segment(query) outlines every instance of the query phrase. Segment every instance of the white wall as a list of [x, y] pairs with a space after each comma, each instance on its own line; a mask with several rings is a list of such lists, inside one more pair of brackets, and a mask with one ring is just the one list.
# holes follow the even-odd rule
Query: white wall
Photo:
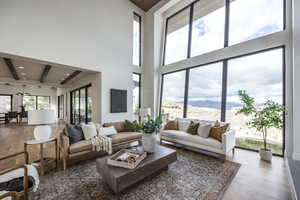
[[[87, 1], [77, 0], [62, 0], [41, 1], [29, 0], [25, 1], [13, 0], [2, 0], [0, 3], [0, 52], [10, 54], [16, 55], [88, 69], [101, 72], [102, 76], [101, 81], [101, 114], [101, 118], [102, 122], [123, 120], [132, 118], [132, 72], [136, 70], [132, 65], [132, 36], [133, 10], [139, 13], [143, 16], [143, 12], [137, 8], [127, 0], [91, 0]], [[128, 113], [114, 114], [110, 113], [110, 99], [109, 92], [111, 88], [128, 90]]]
[[[57, 110], [57, 96], [56, 98], [57, 89], [51, 89], [53, 88], [42, 86], [44, 87], [39, 88], [38, 86], [34, 85], [28, 85], [25, 87], [25, 91], [30, 94], [31, 95], [37, 95], [46, 96], [50, 96], [51, 105], [51, 109], [54, 109], [56, 112]], [[22, 105], [22, 98], [21, 96], [17, 96], [16, 93], [20, 92], [24, 92], [24, 87], [20, 85], [9, 85], [9, 86], [0, 84], [0, 94], [8, 94], [13, 95], [13, 111], [17, 111], [20, 112], [21, 110], [20, 106]]]

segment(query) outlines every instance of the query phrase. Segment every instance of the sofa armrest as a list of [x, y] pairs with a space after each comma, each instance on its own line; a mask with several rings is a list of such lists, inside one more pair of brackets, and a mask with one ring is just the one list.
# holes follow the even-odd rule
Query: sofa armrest
[[222, 144], [224, 152], [225, 153], [229, 152], [230, 151], [234, 148], [236, 143], [235, 138], [235, 130], [230, 130], [228, 131], [222, 135]]
[[60, 141], [59, 146], [60, 150], [63, 154], [64, 157], [68, 155], [68, 152], [70, 144], [69, 139], [64, 133], [61, 133], [60, 137]]

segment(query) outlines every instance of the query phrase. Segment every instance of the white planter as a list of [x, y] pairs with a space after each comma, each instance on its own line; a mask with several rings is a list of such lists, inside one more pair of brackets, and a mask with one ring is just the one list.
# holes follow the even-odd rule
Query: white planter
[[271, 150], [268, 150], [268, 148], [266, 152], [265, 149], [261, 149], [259, 150], [259, 154], [261, 158], [261, 159], [266, 161], [271, 162], [272, 158], [272, 154]]
[[152, 134], [144, 133], [142, 136], [142, 143], [144, 151], [148, 152], [149, 153], [153, 153], [155, 151], [156, 141], [155, 135], [153, 132]]

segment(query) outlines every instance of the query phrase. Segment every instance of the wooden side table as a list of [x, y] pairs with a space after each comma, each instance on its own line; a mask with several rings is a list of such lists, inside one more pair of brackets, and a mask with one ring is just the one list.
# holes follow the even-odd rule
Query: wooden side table
[[[44, 175], [44, 172], [45, 166], [50, 164], [53, 162], [55, 162], [56, 166], [56, 169], [58, 169], [58, 157], [59, 159], [58, 152], [58, 139], [55, 137], [53, 137], [46, 140], [30, 140], [25, 142], [24, 145], [24, 151], [27, 152], [27, 149], [29, 145], [40, 145], [40, 160], [33, 163], [37, 163], [41, 170], [41, 175]], [[49, 159], [45, 160], [43, 150], [44, 152], [44, 144], [50, 143], [53, 142], [55, 143], [55, 159]]]

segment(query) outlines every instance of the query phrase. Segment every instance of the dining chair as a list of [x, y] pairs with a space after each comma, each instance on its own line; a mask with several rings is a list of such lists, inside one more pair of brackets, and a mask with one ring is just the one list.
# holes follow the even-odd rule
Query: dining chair
[[18, 117], [18, 113], [15, 111], [11, 111], [13, 112], [8, 112], [8, 122], [10, 122], [14, 119], [16, 119], [17, 124], [19, 122]]
[[28, 123], [28, 111], [25, 111], [20, 113], [20, 117], [19, 122], [23, 122], [23, 118], [26, 118]]

